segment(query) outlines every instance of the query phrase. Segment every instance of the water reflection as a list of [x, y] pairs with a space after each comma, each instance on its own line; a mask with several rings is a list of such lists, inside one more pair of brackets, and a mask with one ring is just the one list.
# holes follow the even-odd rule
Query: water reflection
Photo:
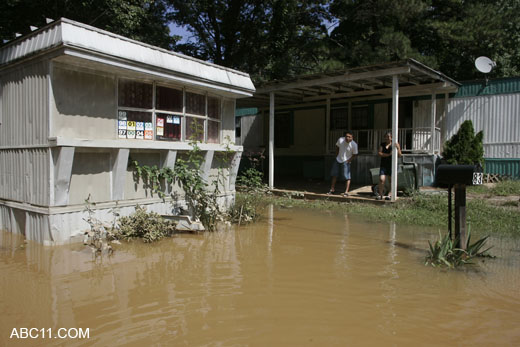
[[120, 245], [113, 257], [94, 261], [89, 250], [81, 245], [62, 246], [51, 248], [25, 242], [15, 234], [0, 232], [0, 310], [0, 345], [62, 345], [63, 340], [9, 340], [12, 328], [29, 327], [57, 329], [63, 327], [90, 328], [89, 341], [66, 340], [66, 345], [116, 345], [165, 344], [195, 346], [204, 345], [416, 345], [442, 341], [442, 345], [519, 345], [520, 339], [519, 249], [519, 241], [497, 238], [490, 240], [499, 258], [485, 261], [474, 270], [444, 271], [423, 266], [428, 241], [437, 238], [438, 230], [403, 227], [393, 223], [381, 224], [363, 222], [351, 216], [286, 209], [278, 210], [270, 206], [264, 220], [256, 224], [197, 235], [180, 235], [153, 245], [137, 243]]

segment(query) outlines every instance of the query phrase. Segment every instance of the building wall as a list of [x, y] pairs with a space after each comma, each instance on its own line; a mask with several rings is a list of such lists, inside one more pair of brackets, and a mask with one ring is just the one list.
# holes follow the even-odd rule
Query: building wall
[[240, 143], [236, 143], [250, 149], [257, 149], [265, 145], [263, 138], [264, 130], [264, 126], [263, 115], [259, 114], [258, 116], [256, 115], [243, 116], [239, 118], [241, 123], [241, 134]]
[[294, 142], [295, 154], [316, 155], [320, 155], [324, 153], [325, 149], [325, 109], [311, 109], [309, 110], [298, 110], [294, 112]]
[[487, 158], [520, 158], [520, 93], [513, 93], [509, 94], [505, 94], [478, 96], [461, 98], [454, 98], [450, 100], [448, 115], [446, 122], [446, 138], [449, 139], [457, 132], [463, 122], [468, 119], [472, 121], [475, 131], [476, 132], [484, 130], [484, 156]]
[[53, 134], [51, 136], [86, 139], [117, 139], [117, 127], [116, 82], [114, 77], [74, 70], [63, 66], [56, 66], [53, 70], [52, 79], [53, 91], [51, 106], [51, 114]]
[[48, 111], [49, 90], [48, 75], [48, 68], [49, 64], [47, 60], [17, 66], [2, 72], [0, 83], [2, 84], [1, 89], [2, 94], [1, 97], [0, 148], [5, 147], [13, 147], [36, 146], [47, 145], [49, 136]]
[[391, 124], [388, 124], [388, 116], [389, 112], [388, 107], [389, 104], [386, 102], [384, 103], [380, 103], [374, 104], [374, 129], [384, 129], [391, 128]]
[[33, 204], [39, 206], [49, 206], [50, 196], [50, 154], [48, 148], [40, 148], [18, 149], [0, 149], [0, 199], [10, 200], [18, 202]]

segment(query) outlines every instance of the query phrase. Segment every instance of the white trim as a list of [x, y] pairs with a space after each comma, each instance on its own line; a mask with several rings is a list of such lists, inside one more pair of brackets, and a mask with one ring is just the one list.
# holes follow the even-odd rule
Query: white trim
[[[192, 150], [193, 148], [188, 142], [152, 141], [148, 140], [148, 141], [133, 139], [86, 139], [59, 137], [49, 138], [50, 143], [49, 147], [64, 146], [94, 148], [125, 148], [132, 149], [155, 150]], [[198, 147], [202, 150], [227, 151], [228, 144], [198, 143]], [[230, 150], [237, 151], [243, 151], [243, 146], [230, 145]]]
[[203, 81], [191, 79], [193, 78], [179, 76], [171, 73], [162, 72], [149, 69], [143, 66], [138, 66], [129, 64], [122, 61], [117, 61], [98, 56], [86, 51], [84, 52], [79, 51], [66, 47], [63, 53], [65, 55], [96, 62], [107, 65], [142, 73], [149, 75], [174, 81], [182, 84], [195, 86], [200, 88], [216, 90], [227, 93], [231, 93], [236, 97], [252, 97], [252, 91], [246, 91], [223, 86], [218, 85]]

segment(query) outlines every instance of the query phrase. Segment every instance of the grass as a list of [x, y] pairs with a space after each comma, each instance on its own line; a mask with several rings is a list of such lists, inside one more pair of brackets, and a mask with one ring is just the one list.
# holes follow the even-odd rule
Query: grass
[[493, 196], [506, 196], [515, 195], [520, 196], [520, 180], [505, 180], [495, 184], [491, 187], [483, 185], [479, 186], [471, 186], [467, 188], [468, 193], [480, 195]]
[[[265, 196], [266, 202], [283, 207], [298, 207], [351, 213], [375, 222], [384, 222], [393, 221], [402, 224], [448, 228], [448, 203], [447, 194], [427, 194], [415, 193], [411, 197], [399, 199], [395, 204], [376, 205], [364, 203], [353, 203], [335, 202], [323, 200], [316, 200], [310, 201], [285, 197]], [[508, 206], [500, 206], [488, 203], [485, 199], [472, 199], [467, 201], [466, 211], [467, 215], [467, 224], [474, 232], [493, 233], [502, 233], [520, 236], [520, 213], [517, 208]]]

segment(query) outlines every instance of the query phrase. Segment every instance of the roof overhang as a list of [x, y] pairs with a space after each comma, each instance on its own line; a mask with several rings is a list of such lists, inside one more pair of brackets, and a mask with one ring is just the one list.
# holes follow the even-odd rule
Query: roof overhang
[[170, 80], [200, 88], [209, 89], [238, 98], [252, 96], [255, 88], [248, 74], [149, 45], [80, 23], [63, 18], [42, 28], [8, 43], [0, 48], [0, 71], [40, 55], [51, 54], [59, 61], [82, 65], [84, 67], [105, 67], [124, 70], [157, 77], [164, 80]]
[[239, 105], [243, 107], [268, 107], [271, 92], [275, 94], [275, 105], [280, 106], [322, 101], [328, 99], [377, 99], [392, 98], [392, 85], [393, 75], [398, 77], [400, 96], [410, 96], [425, 95], [435, 93], [452, 93], [457, 91], [460, 83], [431, 68], [412, 59], [402, 61], [368, 66], [333, 72], [299, 76], [293, 79], [267, 82], [259, 86], [252, 97], [240, 100]]

